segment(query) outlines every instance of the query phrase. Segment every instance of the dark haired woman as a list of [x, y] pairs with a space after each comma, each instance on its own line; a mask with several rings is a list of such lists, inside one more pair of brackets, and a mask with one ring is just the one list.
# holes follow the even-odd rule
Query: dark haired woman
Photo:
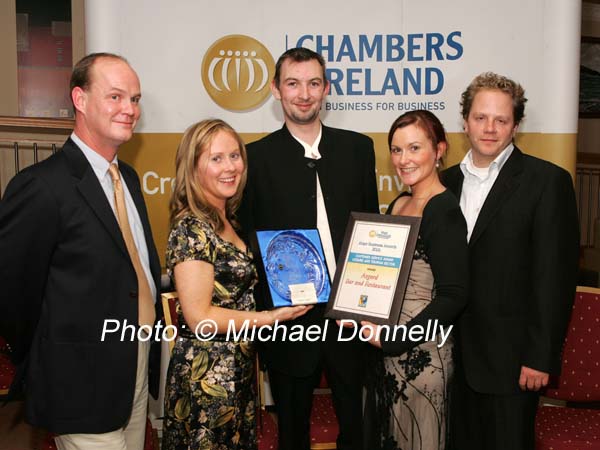
[[[402, 194], [390, 204], [387, 214], [421, 217], [421, 225], [399, 323], [410, 327], [420, 325], [426, 329], [428, 321], [438, 320], [438, 324], [446, 326], [452, 324], [466, 304], [468, 279], [467, 227], [457, 200], [441, 183], [437, 172], [448, 146], [443, 126], [437, 117], [428, 111], [419, 110], [405, 113], [393, 123], [388, 136], [391, 160], [404, 185], [410, 187], [410, 192]], [[448, 385], [453, 372], [452, 349], [452, 336], [446, 340], [438, 333], [435, 341], [381, 341], [371, 338], [370, 343], [383, 350], [375, 359], [367, 391], [366, 432], [369, 449], [444, 450], [446, 443], [448, 412]]]

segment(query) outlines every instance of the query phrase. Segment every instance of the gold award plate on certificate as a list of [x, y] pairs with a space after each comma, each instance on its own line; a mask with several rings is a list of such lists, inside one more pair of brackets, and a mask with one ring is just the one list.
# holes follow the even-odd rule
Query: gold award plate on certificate
[[353, 212], [347, 227], [344, 242], [340, 255], [329, 301], [327, 305], [326, 317], [337, 319], [367, 320], [379, 324], [396, 325], [399, 318], [414, 254], [420, 223], [420, 217], [399, 216], [359, 213]]

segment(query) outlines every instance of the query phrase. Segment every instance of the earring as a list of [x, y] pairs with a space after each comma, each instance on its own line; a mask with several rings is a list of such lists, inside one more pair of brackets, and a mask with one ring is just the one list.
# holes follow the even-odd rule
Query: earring
[[440, 167], [440, 163], [439, 160], [436, 160], [435, 167], [438, 168]]

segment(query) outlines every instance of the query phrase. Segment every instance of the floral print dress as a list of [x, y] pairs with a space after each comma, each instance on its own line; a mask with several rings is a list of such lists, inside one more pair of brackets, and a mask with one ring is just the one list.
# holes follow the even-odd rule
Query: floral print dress
[[[254, 372], [255, 350], [251, 342], [226, 340], [223, 334], [205, 342], [198, 340], [186, 322], [178, 304], [177, 311], [179, 328], [177, 340], [171, 356], [167, 377], [163, 441], [163, 450], [192, 449], [209, 450], [241, 449], [248, 450], [256, 449]], [[253, 288], [257, 281], [257, 274], [250, 254], [243, 253], [235, 245], [220, 238], [210, 225], [193, 216], [186, 216], [173, 226], [168, 240], [167, 257], [167, 272], [173, 279], [173, 268], [178, 263], [190, 260], [204, 261], [213, 265], [215, 274], [212, 304], [220, 307], [248, 311], [255, 310]]]

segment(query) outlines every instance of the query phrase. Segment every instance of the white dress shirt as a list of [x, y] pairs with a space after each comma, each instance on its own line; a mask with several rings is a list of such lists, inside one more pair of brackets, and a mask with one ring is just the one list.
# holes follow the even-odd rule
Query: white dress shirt
[[[149, 255], [142, 224], [139, 214], [127, 186], [125, 179], [121, 175], [121, 180], [124, 190], [127, 214], [136, 247], [137, 247], [141, 263], [154, 299], [156, 297], [156, 287], [151, 274], [149, 263]], [[91, 166], [100, 183], [108, 201], [116, 217], [116, 209], [114, 197], [114, 191], [112, 179], [109, 172], [110, 163], [87, 145], [73, 132], [70, 137], [81, 150]], [[112, 162], [118, 165], [118, 160], [116, 156]]]
[[468, 233], [467, 238], [469, 241], [479, 214], [484, 203], [503, 166], [514, 150], [514, 145], [511, 143], [496, 157], [488, 167], [482, 168], [478, 168], [473, 164], [472, 155], [472, 149], [468, 152], [460, 163], [460, 167], [464, 177], [463, 185], [460, 200], [460, 206], [467, 223]]
[[[317, 222], [317, 229], [319, 232], [331, 282], [333, 280], [336, 269], [336, 262], [328, 219], [318, 174], [317, 172], [316, 182]], [[303, 147], [305, 151], [304, 157], [316, 160], [321, 159], [321, 155], [318, 149], [322, 134], [322, 126], [312, 146], [308, 144], [292, 134], [292, 135]]]

